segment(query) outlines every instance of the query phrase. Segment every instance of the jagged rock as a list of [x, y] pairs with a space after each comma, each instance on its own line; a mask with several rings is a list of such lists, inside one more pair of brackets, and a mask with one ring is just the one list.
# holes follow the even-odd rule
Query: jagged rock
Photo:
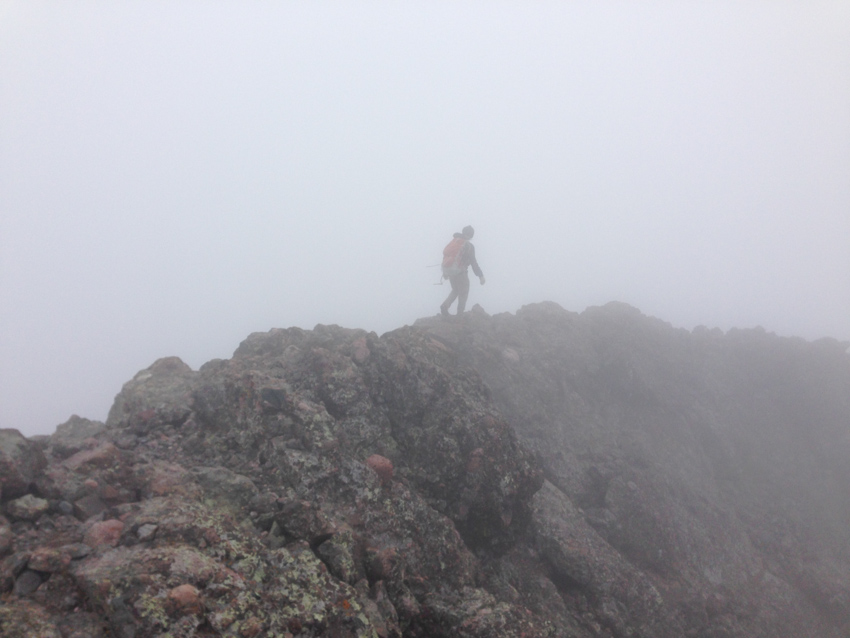
[[382, 336], [331, 326], [250, 334], [229, 360], [213, 360], [194, 372], [177, 358], [161, 359], [123, 386], [105, 425], [73, 417], [50, 438], [33, 442], [12, 434], [14, 463], [0, 464], [0, 477], [15, 476], [22, 493], [4, 497], [4, 508], [27, 492], [50, 505], [39, 517], [0, 519], [0, 635], [89, 636], [294, 636], [635, 638], [783, 635], [842, 638], [850, 628], [846, 527], [850, 518], [850, 438], [850, 363], [840, 344], [785, 340], [757, 331], [680, 331], [620, 303], [591, 309], [579, 315], [549, 303], [525, 307], [514, 315], [489, 315], [478, 307], [458, 321], [425, 320]]
[[19, 497], [27, 493], [31, 485], [47, 465], [47, 461], [41, 449], [26, 439], [17, 429], [0, 429], [0, 498], [7, 500]]
[[191, 392], [196, 374], [177, 357], [166, 357], [158, 360], [147, 369], [139, 372], [132, 380], [125, 384], [110, 410], [106, 423], [108, 427], [127, 429], [133, 434], [142, 435], [162, 426], [179, 426], [187, 420], [191, 412]]

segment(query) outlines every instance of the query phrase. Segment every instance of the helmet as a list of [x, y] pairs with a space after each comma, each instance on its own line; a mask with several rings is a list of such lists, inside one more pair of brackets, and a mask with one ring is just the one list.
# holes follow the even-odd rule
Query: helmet
[[462, 234], [467, 240], [472, 238], [474, 235], [474, 231], [473, 227], [468, 225], [462, 229]]

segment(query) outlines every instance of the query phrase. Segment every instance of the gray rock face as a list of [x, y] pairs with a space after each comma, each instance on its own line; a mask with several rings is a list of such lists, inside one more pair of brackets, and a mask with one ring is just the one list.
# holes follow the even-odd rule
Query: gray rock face
[[[0, 448], [0, 477], [14, 477], [21, 492], [1, 495], [9, 519], [0, 518], [0, 635], [451, 637], [649, 638], [782, 636], [841, 638], [850, 631], [848, 579], [850, 368], [842, 344], [781, 339], [756, 331], [679, 331], [620, 303], [573, 314], [553, 304], [537, 304], [512, 315], [489, 316], [478, 307], [461, 321], [425, 320], [382, 336], [332, 326], [253, 333], [228, 360], [213, 360], [194, 372], [177, 358], [161, 359], [123, 386], [105, 425], [74, 417], [38, 446], [12, 434]], [[47, 505], [37, 516], [12, 515], [19, 498]]]
[[484, 377], [496, 404], [524, 444], [535, 451], [548, 477], [579, 510], [586, 524], [652, 583], [664, 600], [681, 601], [670, 611], [688, 628], [698, 627], [708, 635], [845, 635], [850, 627], [850, 592], [850, 435], [850, 360], [846, 343], [780, 338], [760, 330], [679, 330], [617, 302], [576, 315], [550, 303], [527, 306], [514, 315], [471, 314], [462, 322], [418, 321]]

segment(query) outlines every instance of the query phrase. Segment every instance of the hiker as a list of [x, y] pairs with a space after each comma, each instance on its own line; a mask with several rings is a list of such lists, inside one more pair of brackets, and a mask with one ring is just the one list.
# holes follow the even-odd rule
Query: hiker
[[470, 226], [465, 226], [461, 233], [454, 233], [453, 239], [446, 247], [443, 252], [444, 256], [442, 266], [444, 279], [449, 279], [451, 286], [451, 292], [440, 307], [442, 316], [448, 316], [450, 307], [454, 301], [458, 299], [457, 312], [458, 317], [464, 312], [470, 285], [467, 269], [470, 265], [475, 275], [479, 277], [481, 286], [485, 284], [485, 278], [476, 260], [474, 247], [470, 240], [474, 234], [474, 229]]

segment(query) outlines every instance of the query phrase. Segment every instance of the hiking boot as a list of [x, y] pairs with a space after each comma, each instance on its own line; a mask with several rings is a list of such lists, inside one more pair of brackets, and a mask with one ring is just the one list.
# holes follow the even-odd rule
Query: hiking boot
[[441, 315], [444, 317], [448, 317], [449, 315], [448, 308], [443, 305], [440, 306]]

